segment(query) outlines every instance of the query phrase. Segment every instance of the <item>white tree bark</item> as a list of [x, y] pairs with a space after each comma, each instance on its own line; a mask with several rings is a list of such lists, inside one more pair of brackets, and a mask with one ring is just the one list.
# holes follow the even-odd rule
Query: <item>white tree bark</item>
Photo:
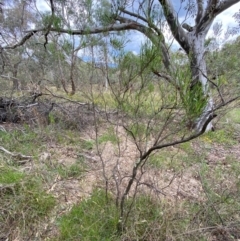
[[[205, 49], [204, 44], [206, 36], [208, 29], [206, 29], [206, 30], [198, 34], [197, 35], [195, 31], [194, 30], [188, 33], [188, 38], [189, 44], [191, 48], [189, 56], [191, 64], [192, 78], [192, 84], [194, 85], [198, 82], [200, 82], [202, 86], [202, 89], [205, 99], [207, 99], [207, 103], [201, 115], [196, 121], [196, 129], [197, 131], [201, 131], [206, 121], [212, 113], [213, 108], [214, 104], [211, 95], [207, 78], [206, 79], [207, 73], [206, 62], [204, 57]], [[212, 122], [209, 122], [208, 127], [207, 125], [206, 131], [210, 131], [213, 127]]]

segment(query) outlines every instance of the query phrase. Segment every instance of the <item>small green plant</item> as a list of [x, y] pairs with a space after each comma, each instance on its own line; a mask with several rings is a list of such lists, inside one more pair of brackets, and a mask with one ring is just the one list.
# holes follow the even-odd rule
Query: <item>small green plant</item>
[[68, 167], [64, 166], [62, 166], [58, 167], [58, 172], [62, 178], [78, 178], [82, 176], [80, 175], [82, 175], [84, 171], [84, 167], [80, 164], [75, 163]]
[[[36, 180], [36, 178], [32, 178], [32, 179], [25, 181], [27, 182], [22, 183], [18, 190], [19, 196], [19, 204], [20, 208], [25, 214], [29, 219], [28, 221], [31, 222], [31, 220], [34, 216], [38, 219], [44, 217], [48, 215], [50, 210], [55, 206], [56, 202], [53, 196], [49, 194], [46, 193], [43, 189], [42, 184], [40, 180]], [[22, 193], [24, 195], [19, 195]]]
[[220, 144], [227, 145], [231, 146], [237, 143], [238, 142], [234, 139], [232, 131], [234, 131], [230, 128], [226, 128], [224, 129], [218, 130], [214, 132], [208, 132], [201, 137], [202, 140], [210, 144], [212, 143], [216, 143]]
[[240, 124], [240, 109], [238, 108], [234, 109], [233, 110], [229, 112], [227, 116], [229, 116], [232, 122], [239, 124]]
[[[171, 149], [167, 150], [163, 150], [159, 152], [155, 153], [149, 157], [149, 160], [147, 161], [147, 165], [152, 168], [156, 168], [162, 170], [167, 170], [171, 169], [173, 171], [179, 171], [186, 168], [187, 166], [191, 166], [198, 161], [198, 158], [192, 154], [192, 150], [191, 149], [188, 154], [188, 152], [183, 152], [182, 149], [181, 145], [180, 148]], [[188, 146], [188, 145], [186, 147], [188, 151]]]
[[24, 240], [35, 237], [30, 236], [37, 232], [37, 227], [40, 221], [48, 217], [51, 211], [55, 206], [56, 202], [54, 197], [43, 190], [43, 186], [41, 180], [36, 178], [35, 176], [27, 176], [12, 170], [5, 168], [1, 177], [0, 204], [2, 210], [5, 210], [0, 215], [0, 232], [3, 237], [6, 237], [12, 240], [14, 233], [17, 229], [19, 230], [18, 235]]
[[179, 145], [180, 149], [181, 149], [185, 152], [188, 153], [192, 152], [193, 149], [191, 145], [191, 142], [184, 142], [186, 143], [182, 143]]
[[119, 140], [118, 137], [115, 132], [113, 128], [109, 128], [105, 133], [98, 138], [99, 145], [100, 144], [110, 141], [108, 142], [111, 142], [113, 144], [117, 144]]
[[30, 155], [38, 154], [37, 153], [36, 145], [39, 146], [42, 141], [38, 134], [36, 130], [31, 130], [29, 127], [25, 126], [26, 127], [22, 130], [15, 130], [1, 133], [1, 135], [0, 140], [3, 146], [10, 151], [15, 152], [19, 152], [23, 154]]
[[105, 108], [116, 108], [117, 104], [115, 99], [112, 93], [110, 92], [105, 92], [105, 91], [101, 93], [100, 94], [96, 92], [93, 93], [93, 101], [95, 105]]
[[81, 148], [87, 150], [89, 150], [93, 149], [94, 145], [94, 141], [92, 140], [82, 140], [80, 143]]
[[0, 179], [0, 184], [10, 184], [19, 182], [23, 177], [24, 176], [23, 173], [17, 171], [7, 167], [3, 166], [1, 167], [0, 168], [0, 174], [1, 172]]
[[151, 155], [149, 158], [149, 160], [147, 162], [149, 166], [155, 168], [162, 169], [166, 168], [166, 164], [170, 162], [171, 161], [171, 157], [168, 152], [161, 151], [163, 152], [160, 153]]
[[81, 240], [107, 240], [111, 241], [116, 239], [115, 233], [118, 220], [117, 212], [113, 198], [109, 196], [106, 200], [106, 195], [104, 191], [95, 189], [90, 198], [85, 199], [79, 204], [74, 206], [69, 213], [63, 216], [59, 221], [60, 235], [59, 240], [69, 241], [68, 240], [74, 241]]
[[54, 114], [50, 113], [48, 116], [49, 123], [51, 124], [55, 124], [56, 120], [55, 122], [55, 118]]

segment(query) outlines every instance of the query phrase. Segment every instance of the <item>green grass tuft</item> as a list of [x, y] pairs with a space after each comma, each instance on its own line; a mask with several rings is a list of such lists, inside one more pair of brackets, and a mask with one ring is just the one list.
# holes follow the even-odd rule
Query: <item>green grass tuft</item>
[[80, 178], [84, 172], [85, 171], [84, 166], [82, 163], [75, 163], [68, 167], [64, 166], [60, 166], [57, 168], [59, 175], [63, 178]]
[[73, 241], [82, 240], [114, 240], [116, 228], [118, 220], [117, 215], [117, 211], [115, 207], [113, 199], [110, 196], [108, 202], [106, 201], [105, 192], [101, 190], [95, 190], [92, 195], [88, 199], [84, 200], [79, 204], [74, 206], [70, 212], [64, 216], [59, 220], [60, 235], [59, 240], [69, 240]]
[[0, 174], [1, 172], [0, 179], [0, 184], [11, 184], [19, 182], [23, 177], [24, 176], [23, 173], [19, 172], [3, 166], [4, 167], [0, 167]]
[[98, 138], [99, 145], [100, 144], [110, 141], [108, 142], [111, 142], [113, 144], [117, 144], [119, 141], [119, 139], [115, 132], [113, 128], [109, 128], [105, 133]]
[[56, 202], [54, 197], [44, 191], [42, 181], [34, 176], [27, 176], [12, 170], [5, 167], [1, 179], [0, 202], [1, 209], [5, 211], [0, 214], [0, 233], [4, 236], [4, 235], [12, 240], [11, 235], [13, 235], [16, 230], [20, 230], [18, 234], [23, 239], [21, 240], [33, 239], [32, 235], [37, 232], [39, 223], [50, 215], [51, 211], [55, 206]]

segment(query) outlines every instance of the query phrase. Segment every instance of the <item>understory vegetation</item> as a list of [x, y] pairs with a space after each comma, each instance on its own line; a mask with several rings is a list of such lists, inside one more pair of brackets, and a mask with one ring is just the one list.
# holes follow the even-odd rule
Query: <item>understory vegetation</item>
[[[117, 127], [102, 118], [98, 119], [99, 124], [97, 130], [93, 131], [94, 125], [82, 125], [82, 130], [76, 130], [77, 124], [69, 125], [67, 119], [57, 119], [58, 111], [52, 113], [52, 121], [48, 126], [6, 123], [1, 125], [1, 145], [12, 153], [31, 156], [31, 158], [21, 158], [17, 155], [12, 156], [5, 152], [1, 152], [0, 168], [1, 168], [0, 186], [1, 202], [1, 238], [17, 239], [54, 240], [207, 240], [236, 240], [240, 238], [240, 199], [240, 181], [239, 142], [240, 135], [239, 128], [239, 109], [233, 108], [228, 114], [218, 119], [215, 132], [209, 132], [192, 141], [175, 146], [168, 147], [151, 155], [142, 169], [150, 175], [154, 175], [154, 179], [142, 179], [138, 186], [138, 191], [129, 193], [123, 208], [127, 211], [124, 229], [120, 231], [117, 228], [119, 224], [119, 207], [117, 203], [115, 186], [107, 166], [122, 161], [119, 155], [115, 160], [119, 148], [127, 152], [128, 157], [134, 158], [136, 150], [121, 146], [132, 138], [131, 133], [125, 130], [118, 132]], [[135, 124], [131, 130], [137, 138], [145, 138], [146, 130], [139, 125]], [[127, 173], [131, 170], [132, 160], [128, 159], [128, 166], [123, 170]], [[121, 184], [117, 184], [117, 188], [123, 188]]]

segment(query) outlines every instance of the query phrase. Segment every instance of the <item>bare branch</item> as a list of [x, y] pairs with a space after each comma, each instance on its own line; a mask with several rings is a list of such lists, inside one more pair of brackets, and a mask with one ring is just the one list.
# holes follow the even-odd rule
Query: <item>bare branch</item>
[[200, 136], [204, 133], [207, 127], [207, 126], [216, 116], [215, 114], [211, 114], [206, 121], [203, 126], [201, 130], [201, 131], [198, 132], [186, 138], [178, 140], [173, 142], [160, 145], [154, 146], [148, 149], [148, 151], [143, 154], [141, 158], [141, 160], [143, 160], [149, 156], [153, 151], [161, 149], [167, 147], [177, 145], [183, 143], [188, 142], [194, 139], [195, 139]]
[[175, 11], [170, 0], [159, 0], [159, 1], [163, 8], [164, 14], [165, 16], [172, 33], [174, 37], [185, 51], [187, 52], [185, 53], [189, 53], [190, 49], [190, 48], [186, 34], [181, 26], [175, 13]]
[[197, 23], [195, 24], [199, 23], [199, 22], [201, 19], [204, 13], [203, 6], [203, 0], [197, 0], [197, 4], [198, 10], [195, 22]]
[[147, 19], [138, 14], [128, 11], [122, 8], [118, 9], [123, 13], [124, 13], [130, 16], [134, 17], [143, 21], [146, 23], [148, 23]]
[[154, 24], [153, 23], [153, 22], [143, 17], [138, 14], [128, 11], [124, 9], [120, 9], [120, 11], [124, 13], [129, 15], [130, 16], [134, 17], [141, 20], [147, 24], [148, 24], [148, 26], [152, 28], [161, 36], [162, 34], [158, 27]]
[[[188, 142], [200, 136], [205, 132], [208, 125], [217, 115], [215, 114], [211, 114], [212, 113], [217, 110], [239, 99], [240, 99], [240, 96], [238, 96], [225, 102], [220, 104], [214, 108], [211, 112], [206, 113], [207, 115], [210, 114], [207, 119], [204, 124], [201, 130], [190, 136], [186, 138], [175, 141], [171, 143], [161, 144], [163, 145], [157, 145], [150, 148], [142, 155], [140, 160], [142, 160], [146, 159], [153, 151], [161, 149], [167, 147], [177, 145], [183, 143]], [[142, 161], [138, 161], [140, 162]]]
[[[52, 27], [51, 26], [50, 31], [60, 33], [65, 33], [71, 35], [82, 35], [95, 34], [107, 32], [112, 31], [119, 31], [126, 30], [135, 29], [133, 23], [129, 22], [128, 23], [120, 24], [112, 24], [108, 26], [100, 27], [87, 28], [76, 30], [67, 29], [61, 28], [56, 28]], [[33, 33], [42, 32], [48, 30], [45, 28], [38, 28], [40, 29], [36, 29], [25, 31], [29, 33]]]
[[239, 2], [240, 2], [239, 0], [233, 0], [223, 1], [219, 3], [219, 0], [211, 0], [208, 5], [206, 9], [205, 14], [202, 18], [200, 22], [198, 23], [196, 33], [198, 33], [205, 30], [205, 29], [209, 28], [211, 24], [215, 17], [233, 5]]
[[192, 32], [193, 31], [193, 27], [186, 23], [185, 23], [181, 26], [189, 32]]
[[239, 2], [240, 2], [239, 0], [230, 0], [226, 1], [222, 1], [216, 9], [216, 11], [215, 9], [216, 15], [217, 15], [224, 11], [235, 4]]
[[25, 160], [32, 160], [33, 157], [31, 156], [27, 156], [20, 153], [13, 153], [5, 149], [4, 147], [0, 146], [0, 150], [13, 157], [16, 158], [16, 159], [21, 161], [22, 159], [22, 162], [18, 162], [23, 164], [27, 161]]
[[203, 71], [199, 68], [198, 67], [199, 70], [202, 74], [207, 80], [208, 81], [214, 86], [215, 86], [218, 92], [221, 99], [222, 103], [225, 103], [224, 99], [218, 85], [214, 83], [211, 79], [209, 79], [207, 75], [203, 73]]
[[8, 46], [2, 48], [4, 49], [14, 49], [22, 45], [29, 39], [34, 35], [34, 32], [30, 32], [28, 33], [24, 36], [20, 42], [12, 46]]
[[53, 0], [50, 0], [51, 10], [52, 14], [51, 12], [51, 18], [49, 24], [48, 24], [46, 33], [44, 35], [45, 39], [44, 48], [46, 48], [46, 46], [48, 43], [48, 38], [47, 38], [50, 31], [50, 29], [53, 23], [54, 18], [54, 14], [55, 8], [54, 10]]
[[137, 30], [142, 33], [152, 41], [152, 42], [155, 46], [159, 46], [159, 50], [160, 48], [162, 52], [163, 62], [165, 67], [169, 70], [171, 69], [170, 66], [171, 66], [169, 52], [168, 54], [168, 49], [165, 43], [165, 39], [164, 36], [161, 31], [159, 31], [159, 35], [155, 35], [157, 34], [152, 29], [137, 22], [133, 20], [127, 18], [121, 17], [117, 17], [117, 20], [121, 22], [122, 23], [131, 23], [133, 28], [131, 29], [135, 30], [133, 29]]
[[155, 75], [161, 78], [163, 78], [169, 82], [171, 84], [173, 84], [176, 88], [177, 89], [179, 90], [179, 86], [177, 85], [175, 80], [169, 75], [165, 73], [159, 72], [158, 71], [153, 69], [154, 70], [152, 70]]
[[17, 78], [12, 76], [0, 75], [0, 77], [4, 78], [5, 79], [9, 79], [7, 80], [12, 79], [19, 81], [21, 80]]
[[60, 33], [65, 33], [71, 35], [81, 35], [96, 34], [111, 31], [119, 31], [126, 30], [135, 29], [132, 23], [128, 23], [124, 24], [116, 24], [110, 25], [106, 27], [102, 27], [88, 28], [77, 30], [64, 29], [51, 27], [49, 29], [45, 28], [34, 29], [25, 31], [27, 34], [16, 44], [12, 46], [8, 46], [2, 48], [4, 49], [14, 49], [22, 45], [36, 33], [41, 32], [50, 31]]

